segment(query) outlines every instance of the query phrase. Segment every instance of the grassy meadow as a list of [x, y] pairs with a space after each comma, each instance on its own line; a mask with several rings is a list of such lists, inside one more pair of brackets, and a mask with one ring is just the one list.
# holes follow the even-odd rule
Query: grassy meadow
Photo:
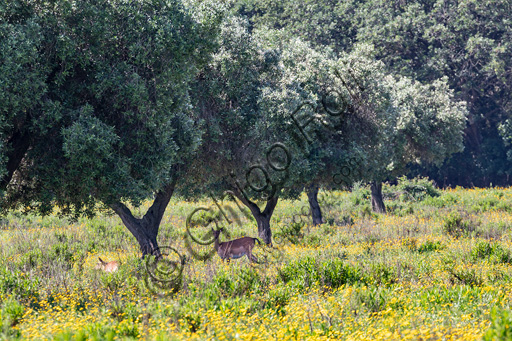
[[[302, 215], [308, 208], [305, 194], [299, 201], [280, 200], [271, 222], [275, 239], [274, 249], [256, 246], [254, 252], [261, 264], [251, 265], [246, 257], [223, 263], [216, 254], [204, 261], [193, 258], [184, 241], [186, 217], [197, 207], [213, 205], [211, 200], [188, 202], [176, 198], [171, 201], [161, 225], [159, 239], [160, 246], [170, 246], [186, 258], [179, 290], [160, 289], [150, 283], [136, 243], [117, 216], [100, 215], [94, 218], [71, 221], [57, 216], [41, 217], [14, 212], [0, 220], [0, 339], [111, 340], [115, 339], [200, 340], [325, 340], [336, 339], [353, 340], [406, 339], [410, 340], [497, 339], [512, 338], [512, 315], [509, 311], [512, 300], [512, 188], [470, 189], [453, 189], [430, 193], [411, 183], [411, 187], [385, 186], [384, 191], [388, 214], [378, 215], [370, 212], [368, 188], [357, 187], [351, 192], [321, 192], [320, 199], [326, 223], [316, 227], [311, 226], [311, 218]], [[224, 224], [231, 238], [257, 235], [255, 223], [244, 217], [239, 224]], [[107, 261], [121, 261], [119, 272], [107, 273], [94, 269], [99, 257]], [[201, 246], [191, 243], [194, 252], [207, 253], [213, 246]], [[202, 226], [190, 229], [199, 236], [207, 230]], [[149, 203], [138, 212], [145, 212]]]

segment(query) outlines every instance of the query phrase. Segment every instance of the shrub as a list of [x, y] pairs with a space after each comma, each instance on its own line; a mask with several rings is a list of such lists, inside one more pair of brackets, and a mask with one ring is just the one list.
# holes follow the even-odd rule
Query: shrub
[[53, 245], [49, 254], [49, 260], [50, 262], [54, 262], [60, 260], [67, 264], [68, 268], [68, 269], [72, 268], [73, 263], [75, 260], [75, 251], [71, 250], [68, 243], [64, 243], [60, 242], [54, 245]]
[[491, 308], [491, 325], [485, 333], [482, 339], [486, 341], [497, 340], [512, 340], [512, 314], [509, 310], [503, 309], [499, 309], [496, 307]]
[[279, 312], [284, 313], [284, 308], [288, 303], [291, 297], [291, 294], [289, 288], [285, 286], [282, 286], [269, 291], [268, 295], [269, 299], [266, 303], [266, 307], [275, 310]]
[[21, 320], [24, 312], [24, 306], [14, 299], [11, 298], [7, 300], [2, 304], [1, 313], [1, 319], [3, 326], [8, 328], [16, 326]]
[[458, 283], [471, 286], [480, 286], [483, 284], [483, 280], [479, 274], [478, 275], [475, 269], [465, 269], [467, 268], [460, 269], [456, 269], [452, 267], [447, 269], [450, 275], [450, 283], [454, 284]]
[[371, 194], [370, 190], [368, 186], [363, 186], [359, 183], [355, 183], [352, 189], [350, 196], [351, 202], [353, 206], [357, 206], [365, 203], [371, 198]]
[[302, 232], [302, 228], [306, 225], [301, 221], [299, 222], [293, 222], [288, 225], [283, 227], [280, 231], [275, 234], [274, 238], [278, 244], [284, 241], [288, 241], [293, 244], [297, 244], [301, 241], [304, 236]]
[[365, 282], [369, 284], [384, 285], [390, 285], [397, 282], [395, 270], [385, 264], [379, 263], [371, 263], [369, 270], [365, 275]]
[[337, 288], [343, 285], [349, 283], [354, 283], [360, 280], [361, 276], [360, 269], [351, 265], [345, 264], [339, 259], [334, 259], [326, 262], [322, 264], [322, 277], [324, 285], [328, 286], [332, 288]]
[[433, 181], [425, 177], [416, 177], [412, 179], [409, 179], [405, 176], [401, 176], [403, 177], [398, 178], [398, 183], [396, 187], [400, 192], [400, 197], [402, 201], [420, 201], [428, 197], [439, 197], [441, 194], [439, 190], [435, 186]]
[[122, 287], [125, 280], [125, 273], [121, 271], [115, 271], [117, 272], [106, 273], [108, 272], [102, 273], [100, 278], [101, 282], [106, 289], [111, 292], [116, 292]]
[[13, 272], [6, 268], [0, 268], [0, 292], [9, 294], [9, 293], [13, 295], [16, 299], [27, 302], [30, 302], [39, 296], [38, 291], [39, 286], [39, 282], [37, 279], [31, 280], [21, 273], [17, 272]]
[[259, 273], [253, 268], [245, 268], [241, 269], [239, 275], [233, 278], [230, 274], [223, 271], [217, 273], [213, 280], [214, 285], [216, 288], [219, 294], [223, 297], [244, 296], [245, 295], [260, 284]]
[[481, 241], [472, 249], [470, 255], [473, 260], [484, 259], [488, 259], [492, 262], [497, 263], [511, 263], [512, 259], [512, 256], [510, 251], [503, 248], [501, 244], [495, 243], [491, 243], [487, 241]]
[[441, 208], [448, 206], [455, 205], [458, 201], [458, 200], [453, 194], [447, 193], [449, 194], [444, 194], [438, 197], [427, 197], [423, 202], [423, 203], [434, 207]]
[[419, 246], [417, 250], [419, 253], [430, 252], [431, 252], [444, 249], [446, 247], [439, 241], [433, 241], [427, 240]]
[[301, 289], [313, 286], [316, 283], [325, 285], [333, 288], [337, 288], [344, 284], [352, 284], [361, 281], [361, 269], [344, 263], [342, 259], [332, 259], [319, 264], [311, 257], [306, 257], [290, 263], [278, 270], [278, 274], [281, 281], [285, 283], [294, 281]]
[[19, 260], [16, 262], [18, 267], [27, 271], [33, 268], [35, 268], [39, 265], [43, 263], [44, 258], [42, 253], [40, 249], [34, 249], [28, 251], [20, 256]]
[[183, 319], [183, 322], [188, 331], [194, 333], [198, 331], [201, 325], [201, 316], [197, 314], [186, 314]]
[[378, 312], [384, 309], [386, 305], [387, 299], [387, 292], [381, 288], [376, 286], [371, 286], [369, 287], [364, 287], [356, 292], [354, 305], [352, 308], [353, 310], [360, 309], [360, 306], [363, 305], [371, 312]]
[[118, 333], [121, 336], [131, 338], [139, 338], [140, 334], [140, 332], [138, 328], [138, 324], [137, 324], [132, 321], [125, 319], [119, 323], [117, 327]]
[[415, 238], [410, 237], [408, 238], [403, 239], [401, 244], [407, 249], [411, 251], [416, 251], [417, 249], [417, 239]]
[[457, 238], [463, 235], [467, 235], [471, 232], [476, 231], [476, 228], [479, 224], [468, 219], [464, 219], [459, 212], [452, 212], [444, 219], [443, 226], [443, 232], [453, 237]]

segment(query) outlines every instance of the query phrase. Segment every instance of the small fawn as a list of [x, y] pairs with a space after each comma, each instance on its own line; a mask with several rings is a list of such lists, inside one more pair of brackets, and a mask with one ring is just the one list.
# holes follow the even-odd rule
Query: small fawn
[[119, 263], [116, 261], [106, 262], [102, 260], [102, 259], [98, 257], [99, 261], [95, 268], [97, 270], [101, 269], [102, 270], [106, 272], [114, 272], [118, 270]]

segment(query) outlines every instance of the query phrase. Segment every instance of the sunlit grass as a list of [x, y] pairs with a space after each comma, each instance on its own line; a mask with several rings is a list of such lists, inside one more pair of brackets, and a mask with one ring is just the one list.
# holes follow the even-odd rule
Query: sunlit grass
[[[64, 219], [11, 214], [0, 222], [0, 264], [1, 338], [45, 339], [181, 339], [249, 340], [344, 339], [350, 340], [405, 339], [481, 339], [491, 324], [491, 310], [507, 311], [511, 303], [512, 250], [512, 189], [456, 189], [444, 191], [440, 197], [428, 198], [421, 202], [395, 200], [386, 202], [390, 210], [385, 216], [368, 213], [367, 189], [360, 188], [352, 193], [342, 192], [326, 193], [321, 203], [327, 223], [313, 228], [307, 216], [299, 234], [283, 241], [271, 257], [263, 247], [253, 250], [257, 258], [270, 260], [268, 264], [252, 265], [244, 258], [224, 263], [215, 255], [207, 261], [198, 261], [189, 255], [183, 239], [186, 217], [195, 207], [213, 205], [212, 201], [188, 202], [172, 200], [162, 222], [159, 239], [161, 246], [171, 246], [187, 257], [179, 293], [149, 291], [144, 284], [145, 268], [134, 239], [115, 216], [103, 216], [71, 222]], [[304, 195], [300, 201], [280, 200], [272, 221], [274, 234], [290, 231], [288, 227], [300, 218], [301, 207], [307, 207], [307, 200]], [[231, 223], [228, 227], [232, 238], [246, 235], [257, 236], [255, 223], [243, 217], [241, 227]], [[117, 260], [122, 263], [117, 273], [107, 274], [94, 270], [98, 257], [108, 261]], [[447, 216], [460, 214], [460, 233], [447, 233]], [[196, 251], [208, 251], [207, 246]], [[141, 215], [148, 203], [139, 210]]]

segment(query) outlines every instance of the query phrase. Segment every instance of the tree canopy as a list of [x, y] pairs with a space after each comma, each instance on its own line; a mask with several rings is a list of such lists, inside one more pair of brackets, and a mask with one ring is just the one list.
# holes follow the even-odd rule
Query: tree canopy
[[[214, 45], [221, 10], [212, 4], [192, 14], [180, 1], [147, 0], [138, 2], [110, 1], [51, 1], [2, 3], [0, 30], [1, 89], [2, 115], [0, 134], [2, 138], [2, 189], [6, 190], [1, 209], [16, 207], [35, 208], [43, 214], [51, 212], [56, 204], [61, 214], [93, 214], [99, 203], [116, 211], [142, 246], [150, 239], [156, 244], [156, 234], [161, 217], [174, 188], [174, 184], [185, 162], [199, 146], [201, 135], [196, 126], [190, 105], [188, 84], [209, 57]], [[130, 202], [135, 205], [155, 194], [155, 204], [144, 218], [137, 220], [122, 202]]]
[[509, 184], [511, 164], [506, 155], [510, 147], [499, 132], [500, 127], [510, 117], [511, 79], [512, 17], [512, 4], [508, 1], [488, 1], [468, 0], [460, 1], [440, 0], [397, 2], [374, 0], [336, 2], [331, 0], [311, 1], [288, 0], [277, 3], [266, 1], [240, 0], [236, 3], [235, 10], [248, 16], [256, 27], [264, 25], [281, 29], [309, 41], [320, 49], [329, 49], [337, 53], [351, 51], [357, 44], [368, 43], [375, 47], [375, 57], [384, 62], [391, 72], [403, 75], [427, 84], [446, 76], [448, 86], [453, 89], [455, 100], [468, 102], [469, 114], [464, 136], [464, 151], [458, 153], [443, 163], [435, 166], [424, 165], [414, 168], [413, 174], [427, 174], [443, 185], [470, 185]]

